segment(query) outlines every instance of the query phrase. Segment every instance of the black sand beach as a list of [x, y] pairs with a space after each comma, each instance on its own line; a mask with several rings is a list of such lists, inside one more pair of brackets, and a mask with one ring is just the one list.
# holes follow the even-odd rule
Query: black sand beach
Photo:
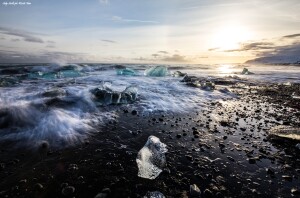
[[[144, 197], [148, 192], [158, 191], [167, 197], [298, 197], [300, 192], [300, 149], [296, 147], [299, 141], [269, 135], [271, 127], [282, 125], [295, 127], [299, 136], [300, 118], [300, 111], [299, 98], [291, 97], [300, 95], [299, 83], [285, 84], [260, 82], [255, 84], [250, 81], [234, 82], [227, 78], [215, 80], [216, 87], [225, 87], [238, 96], [234, 99], [208, 102], [206, 107], [200, 111], [192, 111], [187, 114], [181, 114], [162, 112], [145, 115], [133, 105], [118, 106], [117, 115], [104, 126], [99, 126], [99, 132], [95, 133], [82, 144], [62, 149], [53, 148], [33, 150], [22, 147], [16, 148], [14, 142], [2, 142], [0, 146], [1, 157], [0, 164], [0, 197]], [[136, 162], [137, 153], [143, 146], [150, 135], [154, 135], [167, 145], [168, 150], [166, 154], [167, 164], [162, 173], [154, 180], [144, 179], [137, 176], [138, 170]], [[201, 192], [194, 193], [189, 187], [195, 183]]]

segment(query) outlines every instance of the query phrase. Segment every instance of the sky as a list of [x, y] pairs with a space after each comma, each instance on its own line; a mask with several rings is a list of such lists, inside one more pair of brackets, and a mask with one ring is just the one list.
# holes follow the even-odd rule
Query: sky
[[48, 0], [6, 1], [0, 0], [0, 63], [33, 63], [52, 62], [56, 63], [75, 62], [130, 63], [220, 64], [231, 63], [243, 63], [249, 60], [260, 60], [295, 61], [300, 60], [300, 0], [294, 0], [142, 0]]

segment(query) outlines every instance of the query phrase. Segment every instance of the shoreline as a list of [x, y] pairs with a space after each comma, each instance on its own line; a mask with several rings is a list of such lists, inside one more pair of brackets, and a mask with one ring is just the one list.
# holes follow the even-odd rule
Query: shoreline
[[[288, 197], [299, 193], [300, 179], [300, 167], [299, 162], [300, 152], [291, 141], [274, 141], [268, 138], [269, 129], [274, 126], [283, 124], [300, 127], [298, 109], [293, 106], [295, 99], [288, 95], [296, 90], [299, 84], [277, 86], [268, 84], [259, 87], [255, 85], [239, 86], [235, 84], [229, 86], [230, 90], [238, 95], [238, 99], [210, 102], [208, 106], [199, 112], [194, 112], [184, 115], [170, 115], [166, 113], [158, 113], [154, 115], [144, 116], [137, 110], [137, 116], [131, 113], [134, 108], [121, 107], [116, 118], [91, 137], [84, 144], [59, 150], [50, 150], [42, 160], [38, 152], [11, 149], [4, 144], [0, 145], [2, 158], [0, 175], [2, 179], [0, 186], [0, 195], [11, 197], [94, 197], [101, 192], [109, 197], [142, 197], [149, 191], [159, 191], [167, 197], [181, 197], [190, 196], [189, 186], [195, 184], [200, 188], [203, 197], [278, 196]], [[149, 135], [154, 135], [167, 145], [167, 166], [159, 176], [153, 180], [142, 179], [137, 176], [137, 166], [135, 161], [138, 151], [143, 147]], [[275, 94], [271, 94], [270, 89], [275, 90]], [[286, 103], [282, 107], [282, 99]]]

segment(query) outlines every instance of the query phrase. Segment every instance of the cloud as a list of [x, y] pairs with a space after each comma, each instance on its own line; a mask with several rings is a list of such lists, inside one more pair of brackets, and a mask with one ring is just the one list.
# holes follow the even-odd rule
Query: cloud
[[55, 48], [55, 46], [53, 45], [47, 45], [46, 48]]
[[78, 53], [58, 52], [54, 52], [46, 51], [38, 53], [28, 53], [15, 51], [5, 50], [0, 50], [0, 63], [50, 63], [58, 61], [71, 62], [84, 62], [88, 60], [88, 57], [83, 53]]
[[47, 43], [54, 44], [57, 42], [49, 40], [48, 39]]
[[153, 57], [156, 58], [160, 56], [159, 54], [152, 54]]
[[126, 19], [119, 16], [114, 16], [110, 19], [116, 22], [127, 22], [131, 23], [129, 22], [144, 23], [153, 23], [155, 24], [160, 22], [154, 21], [143, 20], [131, 19]]
[[208, 51], [215, 51], [219, 49], [220, 48], [212, 48], [208, 49]]
[[99, 0], [99, 3], [102, 4], [108, 4], [109, 2], [109, 0]]
[[[225, 50], [224, 52], [235, 52], [250, 51], [265, 50], [269, 50], [275, 48], [274, 43], [270, 42], [253, 42], [251, 43], [242, 43], [240, 48], [238, 49]], [[213, 51], [212, 49], [211, 51]]]
[[101, 41], [109, 43], [118, 43], [116, 41], [112, 40], [102, 39]]
[[293, 34], [284, 36], [281, 38], [291, 38], [300, 37], [300, 33], [298, 34]]
[[168, 52], [166, 51], [157, 51], [159, 52], [157, 53], [168, 54]]
[[29, 32], [22, 30], [7, 28], [4, 27], [0, 27], [0, 33], [4, 34], [9, 35], [15, 36], [23, 38], [23, 40], [29, 42], [44, 43], [44, 41], [38, 37], [36, 36], [32, 36], [34, 35], [38, 35], [35, 33]]
[[161, 59], [162, 61], [173, 62], [187, 62], [186, 58], [184, 58], [186, 57], [178, 54], [174, 54], [173, 56], [166, 56]]
[[16, 42], [20, 41], [20, 39], [11, 39], [12, 42]]

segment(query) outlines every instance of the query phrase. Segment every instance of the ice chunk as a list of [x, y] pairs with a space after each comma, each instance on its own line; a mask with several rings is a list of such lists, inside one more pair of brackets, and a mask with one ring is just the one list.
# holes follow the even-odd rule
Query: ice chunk
[[179, 71], [175, 71], [172, 75], [174, 77], [183, 77], [188, 74], [184, 73], [183, 73]]
[[6, 87], [13, 86], [19, 83], [19, 80], [17, 78], [11, 77], [2, 77], [4, 78], [0, 78], [0, 87]]
[[154, 179], [162, 172], [162, 168], [166, 165], [166, 160], [165, 153], [168, 151], [165, 144], [161, 142], [160, 143], [160, 139], [154, 136], [149, 136], [148, 140], [144, 146], [139, 152], [136, 159], [137, 164], [138, 168], [138, 176], [144, 178], [150, 179]]
[[137, 99], [137, 88], [132, 86], [127, 87], [124, 91], [120, 92], [114, 91], [111, 89], [107, 87], [102, 85], [101, 87], [91, 90], [91, 92], [95, 97], [96, 101], [101, 105], [121, 104], [125, 104], [132, 103]]
[[284, 125], [280, 125], [278, 126], [272, 127], [269, 132], [269, 136], [271, 137], [278, 138], [282, 138], [294, 140], [300, 140], [300, 128], [298, 127], [288, 126]]
[[147, 194], [142, 198], [165, 198], [165, 197], [161, 192], [157, 191], [152, 191], [154, 192], [147, 192]]
[[72, 77], [72, 78], [81, 76], [81, 73], [79, 71], [75, 70], [63, 70], [59, 72], [59, 77], [64, 78], [68, 78]]
[[123, 69], [118, 69], [116, 70], [117, 74], [118, 75], [133, 76], [137, 75], [137, 72], [135, 70], [127, 68]]
[[152, 67], [146, 70], [145, 73], [146, 76], [158, 77], [162, 77], [167, 75], [168, 71], [167, 67], [163, 66], [155, 66], [153, 67]]
[[215, 89], [215, 84], [213, 82], [209, 81], [202, 81], [201, 84], [201, 88], [205, 90], [210, 91]]
[[242, 72], [243, 75], [248, 75], [255, 74], [251, 72], [246, 68], [244, 68]]

